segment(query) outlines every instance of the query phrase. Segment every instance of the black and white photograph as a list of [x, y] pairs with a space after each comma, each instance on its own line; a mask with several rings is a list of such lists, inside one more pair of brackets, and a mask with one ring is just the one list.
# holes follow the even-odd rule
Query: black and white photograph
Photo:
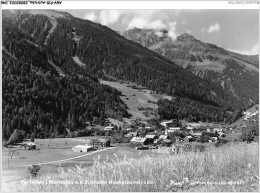
[[[106, 1], [98, 7], [88, 6], [87, 2], [41, 1], [43, 7], [34, 1], [1, 2], [2, 31], [1, 100], [2, 110], [1, 187], [3, 192], [259, 192], [259, 2], [240, 4], [236, 1], [208, 2], [207, 7], [203, 7], [203, 1], [178, 2], [142, 1], [139, 6], [138, 1], [126, 4]], [[97, 1], [92, 4], [99, 5]]]

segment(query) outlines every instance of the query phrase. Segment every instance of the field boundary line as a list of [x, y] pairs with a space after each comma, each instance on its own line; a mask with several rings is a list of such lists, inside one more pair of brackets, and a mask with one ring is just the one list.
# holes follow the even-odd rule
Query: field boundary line
[[103, 149], [89, 153], [90, 154], [86, 154], [74, 157], [61, 160], [52, 161], [48, 162], [42, 162], [34, 164], [23, 165], [19, 167], [26, 167], [34, 165], [43, 165], [52, 163], [61, 162], [67, 161], [83, 157], [94, 154], [95, 153], [101, 152], [107, 150], [117, 148], [115, 147], [111, 147], [109, 148]]

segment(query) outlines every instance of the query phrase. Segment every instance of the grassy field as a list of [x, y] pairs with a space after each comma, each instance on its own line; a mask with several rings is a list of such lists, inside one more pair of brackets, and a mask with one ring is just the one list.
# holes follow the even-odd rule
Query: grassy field
[[[221, 191], [259, 191], [259, 146], [256, 144], [249, 144], [239, 143], [212, 149], [203, 153], [191, 153], [172, 156], [165, 155], [163, 156], [145, 157], [138, 159], [120, 159], [110, 162], [105, 163], [95, 160], [93, 167], [86, 167], [82, 166], [59, 172], [40, 176], [38, 178], [25, 181], [16, 188], [21, 191], [76, 192], [74, 191], [87, 192], [105, 191], [110, 192], [125, 191], [129, 192], [146, 191], [212, 191], [216, 192]], [[122, 182], [126, 183], [130, 182], [134, 184], [122, 184]], [[24, 182], [30, 182], [27, 186]], [[33, 184], [39, 182], [45, 184]], [[53, 184], [54, 181], [58, 184]]]
[[[21, 179], [27, 176], [27, 169], [30, 167], [26, 165], [43, 163], [55, 161], [59, 162], [43, 164], [39, 173], [39, 175], [44, 175], [48, 174], [57, 173], [60, 168], [63, 168], [65, 171], [69, 168], [79, 165], [86, 167], [92, 166], [95, 160], [97, 160], [101, 163], [105, 162], [108, 163], [112, 162], [116, 160], [123, 160], [129, 158], [135, 158], [137, 159], [148, 155], [152, 157], [156, 156], [160, 154], [160, 152], [150, 151], [140, 151], [130, 148], [126, 146], [115, 147], [114, 149], [106, 149], [101, 152], [89, 152], [83, 153], [73, 152], [71, 148], [76, 145], [82, 144], [86, 144], [86, 141], [95, 137], [82, 137], [78, 138], [65, 138], [51, 139], [51, 144], [49, 139], [35, 139], [37, 146], [37, 150], [32, 151], [26, 150], [22, 147], [16, 146], [10, 149], [17, 151], [12, 160], [8, 155], [10, 150], [9, 149], [3, 149], [2, 154], [2, 185], [5, 191], [9, 191], [13, 189], [16, 181]], [[58, 161], [71, 158], [77, 157], [80, 156], [85, 156], [67, 161]], [[8, 157], [9, 157], [9, 165], [8, 162]], [[64, 144], [67, 142], [67, 145]]]
[[140, 118], [144, 120], [150, 119], [150, 117], [146, 117], [141, 110], [137, 109], [141, 107], [147, 108], [146, 107], [154, 109], [158, 108], [157, 104], [152, 103], [148, 103], [148, 101], [156, 102], [160, 99], [167, 99], [171, 100], [172, 97], [166, 95], [162, 95], [154, 93], [150, 90], [146, 89], [134, 89], [129, 86], [132, 84], [123, 83], [108, 81], [100, 80], [100, 83], [111, 86], [112, 87], [122, 92], [122, 94], [121, 99], [126, 103], [129, 108], [128, 112], [133, 116], [132, 119]]

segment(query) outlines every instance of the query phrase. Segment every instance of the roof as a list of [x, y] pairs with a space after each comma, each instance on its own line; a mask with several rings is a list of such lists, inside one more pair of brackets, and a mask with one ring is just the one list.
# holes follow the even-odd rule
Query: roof
[[164, 121], [159, 124], [165, 127], [168, 126], [166, 124], [168, 123], [172, 123], [172, 120], [168, 121]]
[[171, 143], [171, 140], [167, 139], [164, 139], [163, 142], [167, 143]]
[[211, 137], [218, 137], [219, 135], [220, 134], [212, 133], [207, 134]]
[[161, 135], [160, 134], [159, 139], [167, 139], [168, 136], [166, 135]]
[[109, 139], [101, 138], [99, 138], [98, 141], [102, 142], [106, 142], [105, 143], [109, 141]]
[[201, 133], [191, 133], [191, 135], [196, 136], [201, 136], [203, 134]]
[[149, 138], [151, 139], [152, 137], [152, 139], [156, 136], [154, 135], [149, 134], [144, 137]]
[[190, 136], [186, 136], [186, 138], [189, 138], [190, 139], [194, 137]]
[[37, 144], [33, 142], [29, 142], [27, 143], [26, 144], [26, 145], [31, 146], [33, 146]]
[[145, 141], [147, 138], [133, 137], [130, 142], [137, 142], [141, 143], [145, 142]]
[[169, 130], [180, 130], [180, 127], [170, 127]]
[[105, 129], [112, 129], [116, 126], [106, 126]]
[[87, 145], [77, 145], [72, 148], [76, 149], [88, 149], [93, 147], [94, 146], [90, 146], [86, 144]]

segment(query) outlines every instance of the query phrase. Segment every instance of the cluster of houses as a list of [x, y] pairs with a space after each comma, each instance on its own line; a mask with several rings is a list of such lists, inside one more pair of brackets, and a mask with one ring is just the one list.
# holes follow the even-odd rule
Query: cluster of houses
[[252, 113], [248, 111], [244, 111], [243, 114], [244, 115], [243, 120], [245, 121], [253, 117], [254, 116], [258, 115], [259, 113], [259, 111], [256, 111]]
[[169, 145], [176, 141], [176, 139], [181, 142], [185, 142], [202, 141], [203, 136], [205, 140], [202, 142], [217, 142], [220, 138], [221, 137], [225, 137], [226, 135], [223, 129], [224, 128], [210, 128], [200, 129], [201, 125], [197, 123], [190, 123], [185, 125], [181, 125], [181, 123], [177, 120], [170, 120], [168, 121], [164, 121], [159, 124], [164, 127], [164, 132], [159, 135], [156, 131], [152, 132], [148, 132], [145, 136], [140, 137], [140, 135], [139, 131], [131, 132], [127, 133], [124, 137], [133, 137], [130, 141], [130, 146], [133, 147], [152, 145], [159, 145], [159, 144], [168, 146]]

